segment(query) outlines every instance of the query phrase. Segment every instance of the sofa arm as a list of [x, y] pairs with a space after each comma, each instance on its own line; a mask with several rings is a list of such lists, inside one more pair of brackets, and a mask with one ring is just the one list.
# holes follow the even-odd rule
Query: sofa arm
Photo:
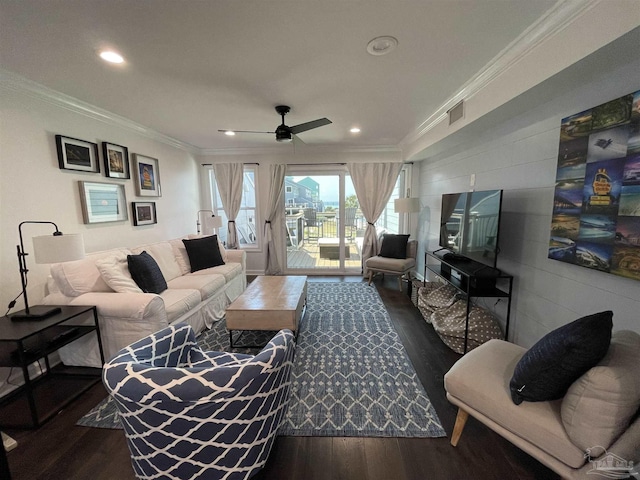
[[[52, 294], [45, 297], [44, 303], [50, 305], [89, 306], [96, 305], [105, 360], [109, 359], [121, 349], [139, 339], [168, 326], [168, 322], [163, 299], [156, 294], [139, 293], [90, 292], [76, 297], [68, 297], [61, 294]], [[101, 367], [96, 338], [92, 335], [88, 335], [60, 349], [61, 358], [66, 365]]]
[[99, 315], [106, 317], [120, 317], [129, 320], [140, 320], [146, 317], [159, 315], [164, 316], [166, 322], [166, 313], [164, 310], [164, 303], [161, 297], [155, 294], [143, 293], [90, 292], [76, 297], [69, 297], [59, 293], [49, 295], [44, 299], [43, 303], [50, 305], [87, 306], [96, 306], [98, 310]]
[[226, 251], [227, 255], [228, 262], [233, 263], [240, 263], [242, 267], [242, 271], [246, 273], [246, 251], [239, 249], [231, 249]]

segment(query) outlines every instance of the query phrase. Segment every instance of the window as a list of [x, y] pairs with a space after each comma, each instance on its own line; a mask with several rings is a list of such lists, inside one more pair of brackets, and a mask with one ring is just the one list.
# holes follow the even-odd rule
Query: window
[[[243, 190], [241, 206], [236, 221], [236, 225], [240, 248], [258, 248], [259, 244], [259, 234], [257, 214], [257, 188], [256, 184], [257, 172], [257, 165], [244, 165]], [[209, 178], [211, 197], [212, 210], [218, 215], [222, 217], [223, 223], [223, 227], [219, 229], [218, 234], [221, 241], [226, 244], [228, 232], [227, 227], [228, 218], [223, 208], [222, 203], [215, 180], [215, 174], [213, 168], [209, 168]]]
[[401, 193], [405, 191], [405, 180], [407, 176], [407, 168], [410, 166], [404, 166], [399, 175], [391, 196], [384, 210], [376, 223], [376, 226], [378, 233], [392, 233], [396, 234], [401, 233], [400, 217], [401, 215], [395, 212], [395, 199], [404, 197]]

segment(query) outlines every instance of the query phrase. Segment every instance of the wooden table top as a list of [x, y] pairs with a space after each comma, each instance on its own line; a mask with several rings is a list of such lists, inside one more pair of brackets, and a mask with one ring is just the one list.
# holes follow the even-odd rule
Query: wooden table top
[[250, 283], [248, 287], [227, 309], [227, 311], [245, 311], [249, 310], [272, 311], [279, 311], [296, 310], [305, 287], [307, 279], [307, 276], [259, 276]]

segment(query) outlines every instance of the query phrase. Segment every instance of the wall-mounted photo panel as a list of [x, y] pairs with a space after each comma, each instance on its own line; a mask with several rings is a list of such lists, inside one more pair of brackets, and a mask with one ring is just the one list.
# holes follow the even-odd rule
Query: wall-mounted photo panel
[[102, 142], [103, 159], [105, 170], [105, 175], [110, 178], [129, 179], [130, 175], [128, 148], [123, 146], [107, 142]]
[[630, 278], [640, 280], [640, 90], [563, 119], [561, 126], [554, 202], [548, 258]]
[[74, 170], [95, 173], [100, 173], [98, 145], [95, 143], [60, 135], [55, 135], [59, 166], [60, 169]]
[[155, 202], [132, 202], [133, 225], [138, 226], [155, 224], [157, 223], [156, 208]]
[[120, 184], [116, 184], [79, 181], [80, 194], [84, 223], [87, 224], [111, 222], [126, 220], [128, 218], [124, 185]]
[[136, 183], [136, 192], [138, 196], [161, 197], [161, 192], [159, 170], [158, 160], [153, 158], [138, 154], [134, 154], [135, 161]]

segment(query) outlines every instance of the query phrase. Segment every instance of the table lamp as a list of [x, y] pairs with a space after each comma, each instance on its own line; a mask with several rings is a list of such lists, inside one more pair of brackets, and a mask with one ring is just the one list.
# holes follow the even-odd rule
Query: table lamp
[[419, 198], [412, 198], [408, 197], [406, 198], [399, 198], [394, 200], [394, 209], [395, 213], [404, 213], [409, 214], [408, 219], [407, 225], [407, 229], [409, 233], [411, 232], [410, 225], [411, 218], [410, 213], [416, 213], [420, 211], [420, 203]]
[[[81, 259], [85, 256], [83, 239], [81, 235], [63, 235], [55, 223], [47, 221], [24, 221], [19, 224], [19, 231], [20, 245], [16, 245], [22, 286], [22, 294], [25, 308], [9, 317], [13, 320], [37, 320], [46, 318], [60, 312], [61, 308], [44, 305], [29, 306], [27, 294], [27, 273], [26, 256], [29, 254], [25, 252], [23, 243], [22, 228], [23, 224], [49, 224], [55, 226], [55, 232], [51, 235], [33, 237], [34, 259], [37, 264], [58, 263]], [[15, 303], [15, 299], [10, 305], [11, 309]]]
[[222, 226], [222, 217], [216, 216], [212, 210], [199, 210], [197, 213], [197, 233], [200, 234], [201, 232], [200, 213], [207, 212], [211, 213], [211, 216], [205, 216], [202, 224], [203, 226], [203, 230], [208, 227], [214, 229], [214, 233], [217, 233], [217, 229]]

